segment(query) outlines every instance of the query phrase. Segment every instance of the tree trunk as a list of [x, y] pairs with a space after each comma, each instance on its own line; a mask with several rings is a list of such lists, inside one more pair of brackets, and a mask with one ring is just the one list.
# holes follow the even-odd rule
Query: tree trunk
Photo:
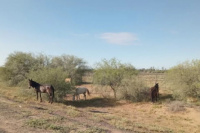
[[115, 88], [111, 85], [110, 86], [113, 91], [115, 100], [116, 100], [116, 92]]

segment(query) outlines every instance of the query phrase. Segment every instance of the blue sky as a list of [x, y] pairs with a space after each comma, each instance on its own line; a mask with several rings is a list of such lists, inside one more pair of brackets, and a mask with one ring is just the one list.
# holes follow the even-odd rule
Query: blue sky
[[100, 62], [103, 58], [107, 59], [116, 58], [123, 63], [130, 63], [137, 68], [149, 68], [154, 66], [156, 68], [169, 68], [187, 60], [200, 59], [200, 0], [0, 0], [0, 66], [4, 65], [5, 61], [9, 54], [15, 51], [31, 52], [36, 54], [41, 53], [48, 55], [56, 56], [64, 54], [74, 55], [87, 61], [89, 66], [93, 67], [95, 63]]

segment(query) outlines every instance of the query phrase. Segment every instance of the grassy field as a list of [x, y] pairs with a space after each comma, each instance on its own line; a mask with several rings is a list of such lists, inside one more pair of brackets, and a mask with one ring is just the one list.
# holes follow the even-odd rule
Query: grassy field
[[[132, 103], [128, 101], [116, 101], [108, 98], [104, 98], [92, 89], [95, 87], [91, 84], [86, 84], [82, 85], [89, 88], [91, 92], [91, 96], [87, 96], [88, 100], [75, 101], [71, 101], [70, 98], [63, 103], [57, 103], [49, 104], [46, 99], [41, 103], [37, 100], [34, 91], [27, 88], [22, 88], [30, 94], [28, 97], [22, 94], [21, 88], [15, 87], [6, 87], [1, 81], [0, 86], [0, 133], [26, 133], [28, 132], [33, 133], [37, 132], [54, 133], [123, 133], [127, 132], [140, 133], [189, 133], [200, 133], [200, 107], [197, 105], [190, 104], [174, 101], [170, 101], [170, 94], [167, 85], [164, 80], [164, 75], [158, 74], [141, 74], [138, 78], [142, 78], [149, 87], [154, 85], [156, 81], [159, 82], [161, 91], [161, 98], [159, 102], [154, 104], [150, 102]], [[87, 83], [92, 77], [85, 77]]]

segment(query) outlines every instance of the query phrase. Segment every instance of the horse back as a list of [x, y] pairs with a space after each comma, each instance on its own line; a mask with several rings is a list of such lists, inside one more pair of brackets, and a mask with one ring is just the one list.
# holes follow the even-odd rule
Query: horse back
[[39, 89], [40, 89], [41, 93], [53, 93], [54, 91], [54, 89], [52, 85], [50, 85], [44, 84], [46, 85], [41, 85]]
[[87, 88], [76, 88], [76, 94], [82, 94], [86, 92], [87, 90]]

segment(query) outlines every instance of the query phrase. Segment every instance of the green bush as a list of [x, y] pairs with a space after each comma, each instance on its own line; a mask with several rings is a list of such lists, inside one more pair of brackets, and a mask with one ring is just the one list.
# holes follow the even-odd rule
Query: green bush
[[122, 99], [130, 100], [134, 102], [138, 102], [151, 100], [150, 99], [150, 89], [147, 87], [145, 87], [144, 83], [140, 80], [135, 77], [136, 78], [128, 79], [123, 80], [123, 84], [121, 85], [118, 93]]
[[189, 97], [198, 98], [200, 95], [200, 60], [194, 60], [190, 62], [188, 61], [187, 61], [176, 66], [170, 69], [167, 73], [167, 79], [170, 84], [172, 92], [173, 92], [173, 97], [176, 99], [182, 100], [186, 100]]
[[[41, 84], [49, 84], [53, 86], [55, 90], [55, 98], [54, 100], [58, 102], [62, 102], [63, 98], [67, 95], [66, 94], [70, 92], [72, 87], [71, 86], [71, 85], [65, 82], [65, 78], [68, 76], [67, 73], [63, 72], [63, 70], [59, 68], [44, 68], [46, 69], [42, 69], [35, 71], [32, 70], [27, 76], [29, 78]], [[23, 86], [28, 84], [28, 80], [27, 79], [23, 82]]]
[[27, 77], [25, 76], [35, 64], [36, 61], [31, 53], [15, 52], [8, 56], [7, 60], [3, 68], [2, 67], [3, 71], [1, 71], [1, 78], [9, 83], [9, 85], [16, 85], [20, 82], [24, 80]]

